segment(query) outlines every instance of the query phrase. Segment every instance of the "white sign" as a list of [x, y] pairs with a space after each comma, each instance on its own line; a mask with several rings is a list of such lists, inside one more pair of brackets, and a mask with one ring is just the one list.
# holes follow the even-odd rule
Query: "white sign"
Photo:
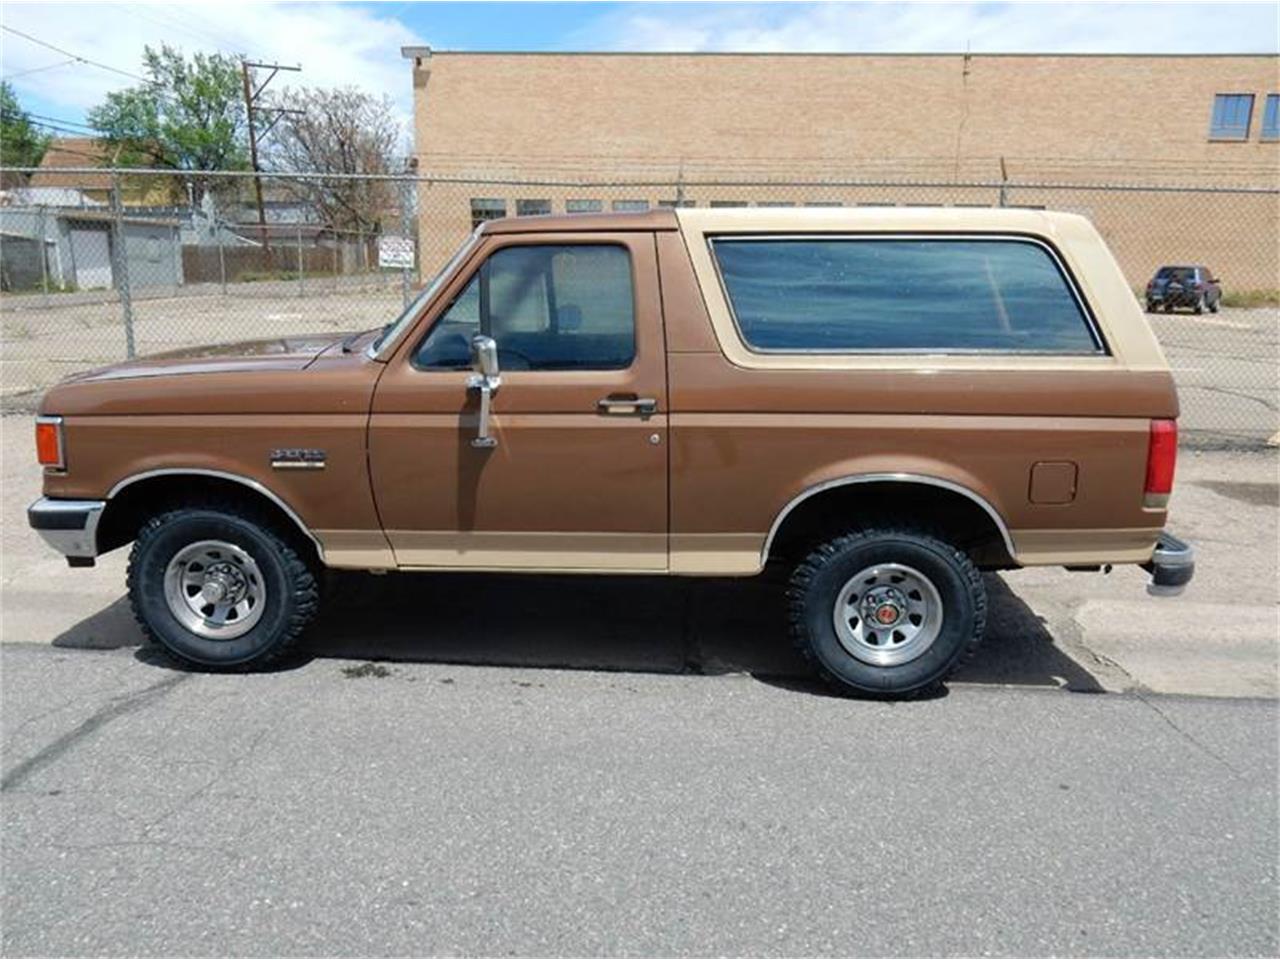
[[415, 257], [415, 241], [410, 237], [384, 235], [379, 237], [378, 246], [379, 268], [413, 268]]

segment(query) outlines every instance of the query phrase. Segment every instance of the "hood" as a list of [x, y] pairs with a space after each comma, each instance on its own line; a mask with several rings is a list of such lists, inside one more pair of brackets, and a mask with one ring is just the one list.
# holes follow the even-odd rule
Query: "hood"
[[233, 343], [185, 348], [157, 354], [72, 375], [65, 382], [71, 383], [149, 377], [244, 371], [293, 370], [304, 369], [329, 348], [338, 346], [343, 338], [339, 335], [328, 333], [244, 341]]

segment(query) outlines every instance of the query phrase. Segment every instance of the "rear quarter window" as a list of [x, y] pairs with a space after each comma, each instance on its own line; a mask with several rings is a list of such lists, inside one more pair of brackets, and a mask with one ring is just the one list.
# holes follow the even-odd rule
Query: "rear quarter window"
[[824, 237], [750, 238], [713, 238], [712, 248], [734, 319], [746, 345], [761, 352], [1008, 353], [1094, 355], [1106, 352], [1055, 256], [1040, 242], [1015, 238]]

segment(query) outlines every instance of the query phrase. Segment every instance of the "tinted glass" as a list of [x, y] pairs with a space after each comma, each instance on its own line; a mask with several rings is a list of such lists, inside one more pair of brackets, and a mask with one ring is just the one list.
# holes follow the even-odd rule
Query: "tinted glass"
[[1038, 245], [1013, 239], [806, 239], [750, 240], [717, 239], [712, 243], [735, 318], [746, 342], [755, 349], [782, 351], [847, 351], [1018, 352], [1085, 354], [1100, 352], [1081, 310], [1051, 255]]
[[470, 367], [470, 337], [482, 332], [496, 339], [500, 366], [505, 370], [616, 369], [629, 367], [635, 352], [633, 296], [629, 253], [617, 245], [518, 245], [501, 249], [489, 257], [433, 329], [416, 353], [415, 362], [421, 367], [455, 369]]

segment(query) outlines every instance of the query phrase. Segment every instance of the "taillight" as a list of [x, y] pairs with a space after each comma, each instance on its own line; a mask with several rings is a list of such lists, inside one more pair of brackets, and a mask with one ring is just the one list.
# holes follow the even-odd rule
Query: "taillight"
[[1154, 419], [1150, 422], [1149, 443], [1144, 494], [1144, 508], [1165, 508], [1172, 490], [1177, 453], [1177, 421], [1172, 419]]
[[56, 469], [65, 469], [65, 456], [63, 440], [63, 418], [58, 416], [42, 416], [36, 418], [35, 429], [35, 440], [38, 463], [43, 466]]

